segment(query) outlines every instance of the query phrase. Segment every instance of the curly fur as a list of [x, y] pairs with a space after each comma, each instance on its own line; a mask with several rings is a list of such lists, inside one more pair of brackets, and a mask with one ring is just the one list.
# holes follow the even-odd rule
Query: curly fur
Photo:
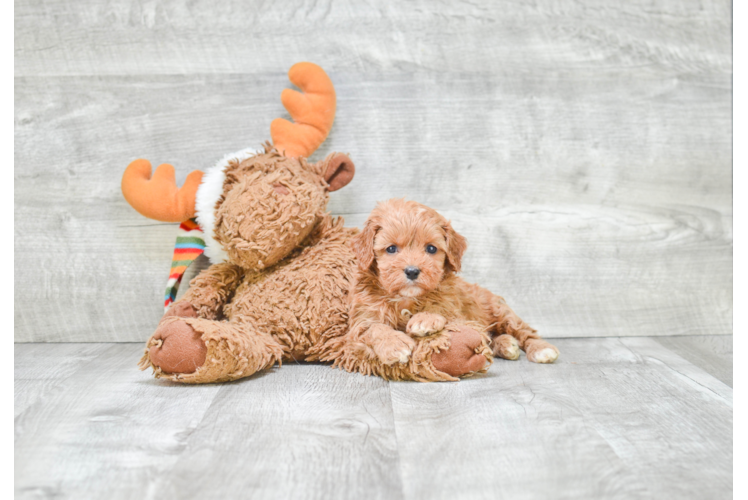
[[220, 243], [216, 241], [214, 233], [215, 221], [215, 209], [218, 199], [222, 196], [226, 178], [225, 172], [230, 166], [253, 156], [264, 153], [264, 149], [259, 151], [252, 148], [246, 148], [234, 153], [226, 155], [211, 168], [206, 170], [196, 195], [195, 211], [197, 220], [204, 233], [206, 243], [205, 254], [213, 264], [228, 261], [228, 256]]
[[[469, 284], [455, 274], [460, 268], [463, 255], [467, 247], [466, 239], [455, 232], [450, 223], [434, 210], [412, 201], [397, 199], [379, 203], [368, 219], [362, 232], [353, 238], [352, 245], [358, 264], [352, 298], [350, 331], [346, 340], [348, 347], [341, 347], [341, 352], [334, 363], [347, 368], [357, 367], [361, 356], [357, 352], [366, 351], [368, 356], [387, 356], [383, 344], [397, 344], [403, 332], [418, 335], [432, 322], [438, 330], [445, 324], [447, 330], [461, 324], [469, 325], [490, 336], [491, 353], [510, 359], [517, 359], [508, 336], [512, 336], [533, 362], [552, 362], [558, 355], [558, 349], [540, 338], [534, 330], [516, 315], [502, 298], [475, 284]], [[421, 271], [415, 279], [408, 278], [404, 269], [414, 267]], [[426, 250], [433, 245], [434, 254]], [[383, 376], [394, 377], [388, 372]]]
[[287, 158], [267, 144], [264, 152], [241, 160], [231, 159], [223, 170], [224, 180], [222, 191], [215, 205], [214, 235], [227, 255], [227, 262], [215, 264], [196, 277], [181, 300], [173, 305], [170, 311], [193, 310], [196, 317], [174, 317], [174, 313], [167, 312], [159, 328], [169, 323], [180, 322], [197, 332], [196, 339], [209, 347], [205, 361], [194, 373], [173, 373], [154, 363], [150, 355], [152, 347], [167, 348], [169, 340], [161, 341], [157, 330], [147, 344], [141, 368], [153, 367], [156, 376], [189, 383], [224, 381], [245, 377], [285, 359], [317, 359], [307, 352], [324, 339], [344, 334], [348, 318], [348, 295], [355, 263], [349, 242], [358, 229], [344, 227], [342, 218], [333, 219], [325, 210], [331, 188], [324, 174], [334, 165], [336, 172], [343, 168], [352, 171], [353, 165], [345, 155], [333, 154], [317, 164], [310, 164], [303, 158]]
[[[146, 351], [140, 363], [142, 370], [152, 366], [155, 376], [185, 383], [223, 382], [245, 377], [286, 360], [329, 361], [346, 370], [378, 375], [390, 379], [451, 380], [483, 370], [492, 355], [486, 334], [467, 328], [468, 322], [454, 322], [426, 335], [410, 335], [400, 332], [395, 340], [369, 333], [366, 343], [360, 341], [361, 333], [356, 329], [349, 333], [350, 292], [358, 289], [353, 278], [357, 268], [352, 243], [358, 229], [344, 228], [342, 218], [334, 219], [325, 212], [330, 192], [350, 182], [355, 168], [346, 155], [334, 154], [312, 165], [303, 158], [288, 158], [267, 145], [264, 153], [228, 162], [222, 171], [224, 182], [216, 203], [213, 232], [228, 261], [213, 265], [196, 276], [182, 299], [173, 304], [146, 345]], [[459, 259], [445, 261], [445, 270], [459, 269]], [[459, 253], [459, 238], [455, 233], [451, 251]]]

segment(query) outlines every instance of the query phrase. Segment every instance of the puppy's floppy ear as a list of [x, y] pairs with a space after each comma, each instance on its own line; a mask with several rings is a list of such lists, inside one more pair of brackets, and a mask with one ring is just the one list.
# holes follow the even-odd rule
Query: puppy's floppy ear
[[467, 240], [453, 229], [450, 222], [448, 222], [442, 227], [445, 232], [445, 236], [447, 244], [446, 258], [448, 267], [454, 272], [459, 272], [461, 268], [461, 263], [462, 257], [467, 247]]
[[323, 160], [323, 164], [322, 175], [329, 186], [327, 190], [331, 192], [340, 189], [352, 181], [355, 171], [355, 165], [347, 155], [342, 153], [333, 153]]
[[375, 257], [373, 244], [376, 233], [380, 227], [377, 221], [371, 216], [365, 223], [363, 231], [352, 238], [351, 243], [351, 248], [357, 260], [359, 268], [364, 271], [369, 269], [372, 265]]

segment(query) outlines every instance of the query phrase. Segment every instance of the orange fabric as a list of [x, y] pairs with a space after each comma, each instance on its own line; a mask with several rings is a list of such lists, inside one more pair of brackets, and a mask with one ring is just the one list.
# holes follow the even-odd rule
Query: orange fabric
[[332, 82], [322, 68], [312, 63], [302, 62], [292, 66], [288, 74], [289, 80], [303, 91], [302, 93], [286, 88], [281, 95], [281, 101], [295, 122], [293, 123], [281, 118], [274, 119], [271, 125], [271, 135], [275, 149], [289, 157], [308, 157], [324, 142], [333, 124], [336, 107], [336, 95]]
[[182, 222], [195, 216], [195, 201], [197, 190], [201, 182], [203, 173], [199, 171], [193, 171], [188, 175], [182, 188], [178, 188], [176, 184], [174, 166], [167, 164], [163, 164], [158, 167], [151, 178], [151, 163], [144, 159], [138, 159], [129, 164], [123, 175], [121, 186], [123, 194], [128, 203], [140, 213], [149, 218], [165, 222]]

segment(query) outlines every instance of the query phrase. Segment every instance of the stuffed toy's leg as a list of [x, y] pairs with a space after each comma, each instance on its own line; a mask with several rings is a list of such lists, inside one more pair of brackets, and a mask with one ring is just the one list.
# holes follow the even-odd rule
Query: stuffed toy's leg
[[191, 304], [183, 301], [174, 304], [162, 319], [157, 329], [146, 344], [146, 351], [139, 364], [142, 370], [153, 366], [155, 376], [185, 383], [204, 383], [229, 381], [249, 376], [260, 370], [271, 367], [282, 358], [283, 349], [270, 335], [256, 331], [247, 324], [198, 318]]
[[320, 359], [334, 362], [334, 366], [342, 368], [350, 372], [356, 371], [369, 375], [377, 375], [389, 380], [446, 381], [455, 381], [459, 378], [486, 371], [492, 362], [493, 355], [489, 346], [490, 336], [464, 323], [448, 323], [432, 334], [411, 336], [393, 329], [385, 325], [377, 324], [363, 331], [353, 329], [344, 336], [339, 338], [331, 352]]

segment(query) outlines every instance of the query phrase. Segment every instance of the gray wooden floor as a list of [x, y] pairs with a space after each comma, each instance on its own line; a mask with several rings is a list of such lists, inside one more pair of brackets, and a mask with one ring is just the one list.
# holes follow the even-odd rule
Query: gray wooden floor
[[259, 498], [470, 498], [673, 498], [716, 499], [732, 497], [732, 335], [707, 337], [556, 339], [563, 356], [552, 366], [497, 360], [487, 374], [453, 384], [389, 383], [316, 365], [287, 365], [236, 383], [191, 387], [155, 380], [134, 368], [142, 344], [15, 344], [15, 485], [17, 498], [156, 498], [160, 499]]

